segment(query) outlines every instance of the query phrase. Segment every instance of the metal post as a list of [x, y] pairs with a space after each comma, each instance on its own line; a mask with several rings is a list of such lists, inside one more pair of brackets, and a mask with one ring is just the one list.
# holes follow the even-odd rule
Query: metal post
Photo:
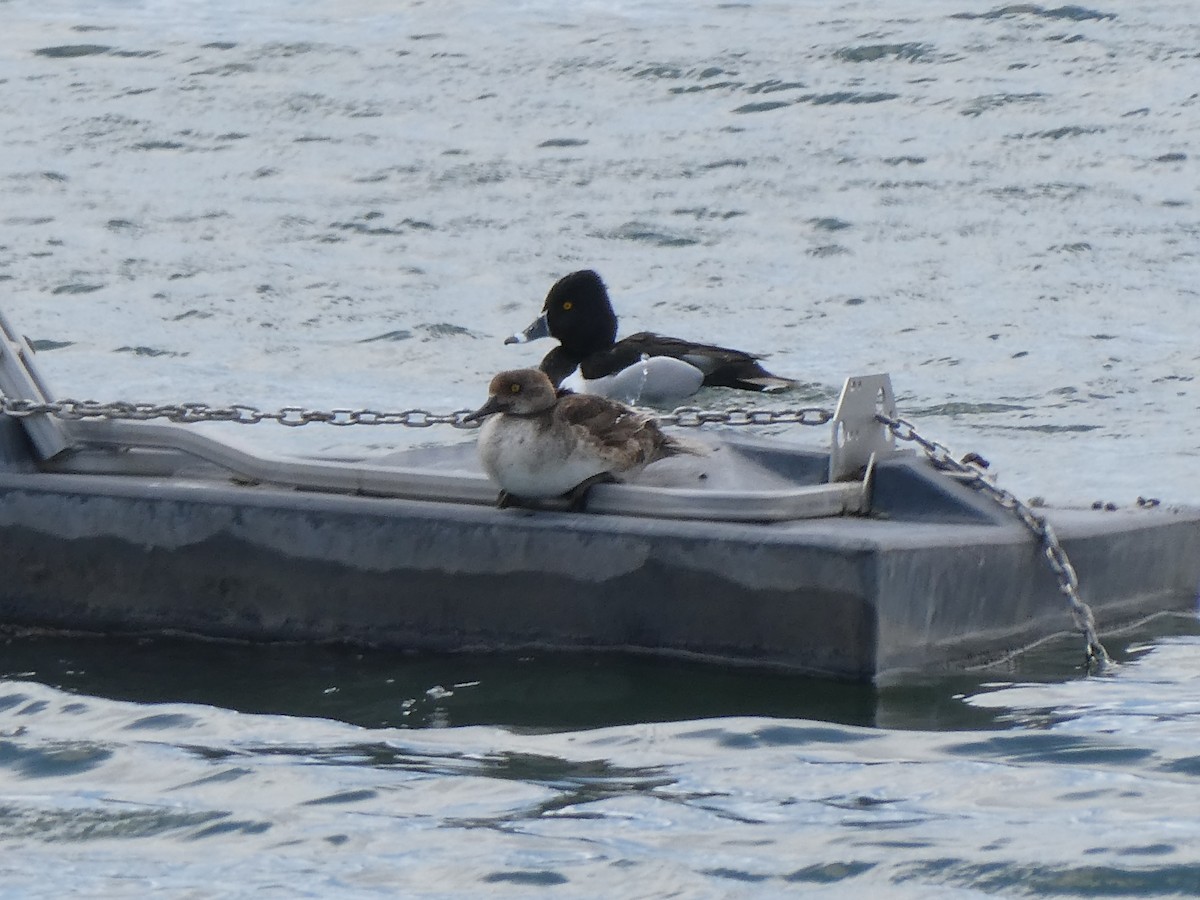
[[[11, 399], [24, 399], [47, 403], [50, 399], [43, 380], [33, 360], [34, 351], [25, 338], [14, 330], [5, 316], [0, 312], [0, 393]], [[23, 418], [22, 423], [42, 460], [52, 459], [70, 448], [71, 444], [62, 425], [56, 420], [45, 414], [35, 414]]]

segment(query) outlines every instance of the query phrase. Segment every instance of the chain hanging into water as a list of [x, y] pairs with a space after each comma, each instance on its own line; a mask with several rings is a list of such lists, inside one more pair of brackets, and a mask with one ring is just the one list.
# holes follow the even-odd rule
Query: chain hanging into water
[[[227, 422], [239, 424], [255, 424], [268, 421], [291, 427], [319, 423], [337, 426], [368, 425], [393, 425], [417, 428], [445, 425], [467, 430], [479, 427], [479, 422], [464, 420], [473, 410], [462, 409], [446, 413], [417, 409], [389, 412], [370, 409], [337, 408], [330, 410], [311, 410], [297, 405], [264, 411], [246, 403], [220, 407], [202, 403], [156, 404], [118, 401], [106, 403], [68, 399], [44, 402], [0, 397], [0, 412], [16, 417], [46, 414], [67, 420], [98, 419], [147, 421], [161, 418], [176, 423]], [[655, 415], [660, 424], [686, 428], [714, 424], [731, 426], [824, 425], [833, 419], [832, 411], [814, 407], [774, 410], [738, 408], [723, 410], [705, 410], [698, 407], [679, 407], [671, 412]]]
[[912, 422], [878, 413], [876, 417], [898, 440], [916, 443], [926, 454], [936, 468], [959, 475], [967, 485], [987, 495], [1002, 507], [1011, 511], [1038, 540], [1044, 555], [1058, 583], [1059, 590], [1067, 599], [1075, 625], [1086, 641], [1085, 666], [1089, 671], [1100, 672], [1111, 665], [1111, 660], [1097, 635], [1093, 612], [1080, 596], [1077, 574], [1062, 545], [1049, 522], [1009, 491], [999, 487], [986, 478], [982, 469], [976, 464], [956, 460], [946, 446], [918, 434]]

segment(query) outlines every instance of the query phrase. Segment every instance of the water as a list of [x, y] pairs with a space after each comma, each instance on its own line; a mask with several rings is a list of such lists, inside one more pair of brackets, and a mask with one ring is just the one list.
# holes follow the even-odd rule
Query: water
[[885, 690], [756, 672], [607, 657], [412, 657], [343, 648], [251, 647], [169, 639], [122, 640], [36, 635], [9, 638], [0, 675], [0, 836], [7, 849], [0, 867], [5, 896], [142, 896], [151, 889], [173, 896], [472, 896], [553, 888], [555, 896], [777, 896], [793, 890], [830, 896], [1191, 896], [1200, 880], [1195, 809], [1200, 798], [1200, 627], [1189, 618], [1112, 643], [1123, 664], [1113, 677], [1085, 680], [1070, 675], [1077, 645], [1044, 647], [1013, 669]]
[[[1058, 503], [1131, 502], [1140, 495], [1197, 504], [1196, 291], [1197, 26], [1190, 4], [1015, 5], [905, 0], [880, 3], [525, 2], [520, 4], [189, 0], [0, 1], [0, 275], [5, 313], [40, 347], [39, 362], [58, 393], [100, 399], [445, 410], [478, 405], [494, 371], [538, 359], [544, 347], [504, 347], [501, 338], [529, 322], [555, 277], [593, 266], [610, 282], [625, 334], [645, 328], [737, 344], [805, 383], [790, 400], [829, 400], [849, 373], [890, 371], [904, 412], [953, 449], [983, 453], [1004, 486]], [[1191, 896], [1199, 893], [1196, 626], [1187, 620], [1127, 638], [1115, 677], [1079, 680], [1076, 644], [1046, 646], [1013, 668], [883, 692], [774, 675], [613, 658], [411, 658], [338, 650], [20, 635], [5, 645], [0, 671], [0, 893], [9, 896], [398, 896], [780, 896]], [[454, 436], [396, 430], [222, 426], [215, 431], [278, 453], [371, 453]]]

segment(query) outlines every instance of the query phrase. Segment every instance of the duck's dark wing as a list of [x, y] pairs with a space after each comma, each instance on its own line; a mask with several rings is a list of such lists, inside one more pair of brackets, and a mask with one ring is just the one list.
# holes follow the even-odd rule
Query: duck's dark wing
[[570, 394], [559, 399], [554, 408], [554, 415], [574, 428], [581, 441], [586, 441], [603, 456], [613, 460], [617, 471], [637, 465], [642, 465], [678, 452], [684, 452], [676, 442], [664, 434], [653, 419], [624, 405], [600, 396], [585, 394]]
[[[774, 375], [763, 368], [752, 354], [720, 346], [698, 343], [648, 332], [641, 332], [622, 339], [604, 355], [607, 359], [604, 364], [617, 371], [637, 362], [644, 356], [669, 356], [692, 364], [703, 373], [705, 385], [756, 391], [778, 390], [792, 385], [791, 381]], [[584, 375], [589, 378], [588, 369], [593, 363], [595, 356], [584, 365]]]

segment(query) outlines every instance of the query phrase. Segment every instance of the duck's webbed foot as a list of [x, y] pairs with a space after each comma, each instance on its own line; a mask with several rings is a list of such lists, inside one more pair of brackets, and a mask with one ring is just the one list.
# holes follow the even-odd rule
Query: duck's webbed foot
[[616, 483], [617, 479], [609, 472], [602, 472], [585, 480], [567, 492], [564, 496], [568, 501], [569, 511], [578, 512], [585, 511], [588, 492], [593, 485], [603, 483]]

